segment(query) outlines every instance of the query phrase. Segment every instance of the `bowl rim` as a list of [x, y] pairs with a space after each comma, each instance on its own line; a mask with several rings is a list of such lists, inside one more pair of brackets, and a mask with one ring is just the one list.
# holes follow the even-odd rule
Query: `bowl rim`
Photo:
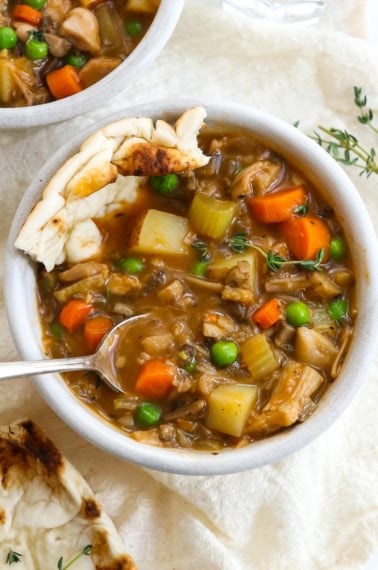
[[169, 40], [178, 22], [185, 4], [185, 0], [161, 0], [159, 8], [150, 26], [141, 41], [123, 62], [115, 69], [98, 82], [78, 93], [66, 98], [38, 105], [19, 107], [0, 107], [0, 129], [22, 129], [47, 125], [64, 121], [98, 108], [102, 104], [121, 92], [128, 89], [131, 85], [157, 57]]
[[[15, 238], [25, 217], [47, 181], [65, 159], [76, 151], [82, 141], [104, 125], [128, 116], [143, 116], [155, 118], [176, 118], [186, 109], [194, 105], [202, 105], [208, 112], [208, 122], [221, 122], [248, 129], [288, 158], [296, 156], [296, 162], [316, 176], [319, 185], [333, 188], [333, 200], [337, 200], [341, 223], [349, 217], [348, 231], [349, 243], [357, 272], [360, 266], [363, 270], [357, 290], [357, 301], [361, 309], [356, 322], [354, 337], [339, 380], [324, 394], [314, 414], [301, 424], [240, 449], [225, 450], [218, 454], [156, 447], [138, 443], [104, 421], [78, 401], [58, 374], [35, 377], [34, 382], [43, 399], [65, 423], [94, 445], [122, 459], [150, 469], [185, 475], [220, 475], [244, 471], [274, 463], [302, 449], [327, 430], [345, 411], [361, 387], [366, 371], [375, 353], [375, 341], [378, 331], [378, 272], [374, 271], [374, 255], [377, 245], [375, 231], [364, 204], [357, 190], [343, 169], [316, 143], [293, 126], [272, 115], [246, 105], [220, 100], [160, 100], [136, 106], [112, 114], [88, 128], [58, 150], [39, 172], [27, 189], [17, 209], [9, 234], [5, 256], [4, 291], [5, 304], [11, 332], [17, 349], [23, 359], [31, 360], [43, 357], [39, 343], [33, 334], [33, 328], [38, 322], [36, 314], [25, 323], [22, 318], [14, 318], [11, 307], [17, 307], [17, 312], [27, 311], [32, 293], [26, 296], [22, 286], [30, 277], [33, 265], [25, 255], [14, 248]], [[83, 432], [84, 419], [88, 426]]]

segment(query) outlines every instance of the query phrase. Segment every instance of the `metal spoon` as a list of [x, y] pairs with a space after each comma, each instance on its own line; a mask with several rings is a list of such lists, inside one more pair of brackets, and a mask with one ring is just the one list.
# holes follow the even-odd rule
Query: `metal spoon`
[[127, 334], [127, 329], [137, 321], [140, 322], [141, 320], [151, 318], [149, 313], [129, 317], [111, 329], [104, 338], [95, 353], [91, 355], [57, 359], [49, 359], [37, 361], [27, 361], [0, 363], [0, 380], [33, 375], [57, 372], [64, 372], [80, 370], [92, 370], [98, 372], [106, 384], [115, 391], [125, 393], [120, 383], [112, 354], [116, 351], [117, 345], [121, 337]]

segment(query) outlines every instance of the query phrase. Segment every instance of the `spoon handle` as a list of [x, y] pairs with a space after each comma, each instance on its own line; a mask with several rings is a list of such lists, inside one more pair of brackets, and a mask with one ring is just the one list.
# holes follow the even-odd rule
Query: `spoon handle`
[[93, 355], [85, 356], [57, 359], [49, 359], [37, 361], [8, 362], [4, 363], [0, 363], [0, 380], [47, 373], [80, 370], [92, 370], [96, 368]]

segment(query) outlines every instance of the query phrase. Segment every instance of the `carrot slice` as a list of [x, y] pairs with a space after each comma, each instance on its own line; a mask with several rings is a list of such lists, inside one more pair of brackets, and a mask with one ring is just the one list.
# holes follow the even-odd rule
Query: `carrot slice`
[[155, 399], [160, 399], [165, 397], [169, 394], [173, 387], [173, 382], [175, 375], [176, 369], [174, 365], [165, 359], [152, 359], [145, 362], [141, 368], [136, 381], [136, 391], [140, 394], [148, 398]]
[[61, 324], [71, 333], [78, 329], [84, 322], [87, 317], [93, 309], [91, 305], [82, 300], [78, 299], [71, 299], [63, 308], [60, 313], [59, 318]]
[[42, 17], [42, 13], [34, 8], [28, 5], [23, 4], [19, 4], [14, 7], [12, 15], [15, 20], [20, 20], [37, 26], [40, 24]]
[[266, 302], [260, 307], [256, 310], [252, 316], [253, 322], [262, 329], [266, 329], [272, 326], [282, 318], [283, 312], [283, 305], [281, 301], [276, 298], [272, 298]]
[[273, 223], [282, 222], [290, 218], [294, 212], [295, 208], [306, 203], [306, 193], [302, 186], [293, 187], [259, 196], [249, 198], [248, 205], [253, 218], [262, 223]]
[[64, 98], [80, 92], [83, 88], [78, 72], [72, 65], [66, 65], [63, 67], [52, 71], [46, 75], [46, 80], [49, 90], [56, 99]]
[[103, 316], [98, 316], [93, 318], [87, 319], [84, 324], [84, 338], [87, 348], [91, 353], [95, 352], [98, 346], [105, 335], [113, 326], [113, 321], [109, 317]]
[[294, 217], [284, 222], [280, 225], [281, 233], [290, 251], [295, 258], [299, 260], [311, 259], [315, 259], [318, 252], [323, 248], [324, 252], [323, 261], [327, 261], [329, 248], [331, 237], [328, 227], [321, 218], [314, 216], [306, 216], [302, 217]]

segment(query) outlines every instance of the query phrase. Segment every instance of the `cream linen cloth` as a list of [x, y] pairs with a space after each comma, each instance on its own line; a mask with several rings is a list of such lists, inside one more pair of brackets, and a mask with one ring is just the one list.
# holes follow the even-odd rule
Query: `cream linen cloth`
[[[378, 359], [366, 378], [361, 379], [362, 386], [358, 396], [345, 414], [322, 436], [303, 450], [276, 464], [240, 474], [215, 477], [187, 477], [147, 471], [114, 458], [93, 447], [68, 428], [42, 401], [29, 379], [3, 382], [0, 386], [0, 422], [3, 424], [28, 415], [45, 430], [88, 481], [113, 519], [141, 570], [364, 570], [372, 552], [378, 548]], [[314, 27], [280, 27], [249, 21], [245, 18], [225, 11], [216, 0], [187, 0], [183, 14], [173, 36], [157, 60], [133, 86], [96, 112], [47, 128], [16, 132], [0, 131], [1, 261], [11, 219], [26, 186], [53, 151], [69, 138], [111, 111], [154, 99], [184, 96], [233, 99], [272, 113], [291, 123], [298, 120], [303, 131], [309, 134], [318, 125], [345, 127], [355, 132], [370, 146], [378, 143], [356, 120], [356, 110], [353, 103], [353, 85], [361, 86], [368, 95], [370, 106], [378, 113], [378, 43], [366, 39], [373, 30], [366, 0], [331, 0], [319, 24]], [[366, 179], [347, 169], [355, 182], [374, 221], [378, 225], [378, 189], [376, 176]], [[0, 298], [0, 358], [4, 361], [16, 359], [17, 355], [7, 327], [3, 298]]]

